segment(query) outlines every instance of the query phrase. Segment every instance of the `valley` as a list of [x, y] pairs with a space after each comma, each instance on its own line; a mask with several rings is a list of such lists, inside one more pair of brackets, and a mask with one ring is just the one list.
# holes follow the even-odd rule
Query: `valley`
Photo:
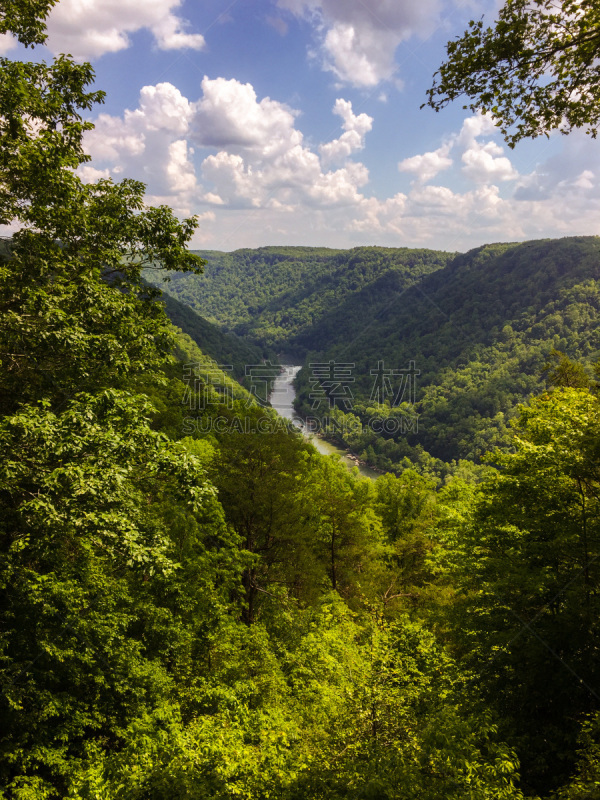
[[[596, 322], [600, 308], [599, 268], [600, 238], [573, 237], [558, 240], [488, 245], [460, 255], [430, 251], [371, 247], [332, 252], [317, 248], [266, 248], [224, 254], [203, 252], [208, 261], [203, 276], [175, 275], [163, 288], [198, 314], [206, 313], [222, 331], [272, 358], [274, 350], [292, 352], [302, 367], [296, 379], [298, 412], [304, 417], [333, 420], [339, 442], [377, 469], [399, 471], [409, 465], [443, 474], [462, 458], [476, 461], [491, 448], [511, 446], [510, 424], [520, 404], [545, 390], [544, 369], [557, 351], [592, 368], [600, 353], [600, 334]], [[311, 396], [320, 385], [310, 365], [328, 363], [346, 364], [347, 384], [330, 376], [317, 409]], [[413, 362], [416, 373], [414, 397], [398, 397], [402, 374]], [[380, 389], [375, 391], [377, 365], [396, 377], [382, 377]]]

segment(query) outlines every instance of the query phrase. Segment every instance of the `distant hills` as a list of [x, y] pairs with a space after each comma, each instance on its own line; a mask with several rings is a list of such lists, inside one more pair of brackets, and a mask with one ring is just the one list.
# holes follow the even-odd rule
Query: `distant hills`
[[364, 305], [377, 310], [389, 289], [385, 284], [377, 289], [377, 281], [385, 276], [401, 292], [428, 274], [445, 266], [455, 254], [404, 248], [361, 247], [348, 250], [301, 247], [265, 247], [253, 250], [247, 249], [226, 253], [211, 251], [195, 251], [207, 261], [203, 276], [171, 274], [169, 282], [160, 288], [191, 307], [207, 320], [263, 346], [304, 352], [308, 349], [321, 346], [330, 329], [348, 328], [345, 304], [352, 306], [352, 298], [362, 294], [357, 303], [361, 317], [365, 312]]
[[[201, 253], [208, 261], [204, 276], [177, 276], [163, 288], [220, 326], [255, 345], [294, 353], [308, 362], [331, 360], [353, 363], [353, 417], [365, 424], [376, 414], [390, 415], [393, 398], [379, 397], [385, 407], [377, 408], [372, 398], [373, 370], [380, 361], [393, 370], [403, 369], [413, 360], [418, 371], [416, 405], [419, 416], [418, 432], [398, 435], [351, 434], [346, 441], [381, 468], [396, 468], [407, 460], [425, 462], [430, 456], [447, 461], [463, 457], [474, 458], [495, 445], [508, 446], [511, 436], [508, 424], [517, 404], [546, 387], [542, 371], [554, 348], [590, 367], [600, 358], [600, 237], [573, 237], [514, 244], [489, 244], [461, 254], [403, 248], [364, 247], [341, 251], [313, 248], [264, 248], [226, 253]], [[301, 410], [311, 412], [311, 369], [305, 366], [298, 379]]]

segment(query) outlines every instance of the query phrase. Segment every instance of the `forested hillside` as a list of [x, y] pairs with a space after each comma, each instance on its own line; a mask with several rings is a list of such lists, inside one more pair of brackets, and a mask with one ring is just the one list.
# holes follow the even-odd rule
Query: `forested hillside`
[[[174, 275], [162, 288], [204, 316], [260, 345], [301, 353], [327, 346], [331, 336], [355, 335], [356, 327], [368, 323], [370, 315], [378, 313], [382, 304], [389, 302], [390, 294], [397, 295], [426, 275], [446, 265], [453, 254], [405, 248], [358, 247], [348, 251], [333, 251], [322, 248], [279, 248], [271, 247], [225, 253], [196, 252], [208, 261], [203, 275]], [[149, 280], [153, 279], [152, 271], [148, 271]]]
[[[422, 449], [445, 461], [460, 458], [477, 458], [492, 446], [509, 444], [508, 422], [516, 412], [516, 406], [546, 388], [543, 369], [552, 358], [552, 350], [560, 351], [591, 368], [600, 357], [600, 333], [597, 323], [600, 307], [600, 237], [576, 237], [511, 245], [489, 245], [457, 257], [447, 267], [423, 278], [418, 285], [402, 294], [389, 294], [389, 302], [382, 301], [352, 339], [342, 328], [339, 337], [334, 326], [318, 351], [313, 351], [307, 361], [353, 362], [353, 414], [366, 424], [371, 419], [407, 414], [407, 408], [394, 408], [393, 393], [381, 398], [382, 407], [370, 400], [374, 384], [373, 372], [381, 360], [387, 369], [406, 369], [412, 360], [417, 371], [415, 407], [410, 412], [419, 414], [418, 433], [401, 432], [384, 438], [368, 430], [362, 436], [350, 435], [348, 440], [359, 453], [364, 452], [372, 463], [385, 468], [401, 463], [404, 456], [423, 461]], [[298, 377], [303, 412], [314, 413], [310, 398], [312, 373], [307, 367]], [[350, 417], [346, 422], [350, 431], [354, 421]]]
[[[299, 409], [303, 415], [335, 420], [341, 440], [377, 468], [400, 470], [413, 462], [443, 474], [443, 463], [462, 458], [477, 459], [493, 446], [509, 446], [509, 424], [519, 404], [546, 388], [544, 369], [558, 351], [590, 367], [600, 358], [600, 336], [596, 322], [600, 308], [600, 238], [572, 237], [558, 240], [488, 245], [460, 255], [399, 248], [357, 248], [333, 253], [311, 248], [265, 248], [213, 255], [204, 275], [177, 275], [164, 287], [201, 312], [204, 307], [215, 314], [220, 306], [220, 323], [254, 342], [296, 355], [307, 364], [298, 377]], [[408, 368], [412, 361], [416, 372], [416, 392], [410, 410], [395, 401], [399, 389], [398, 378], [390, 382], [386, 396], [373, 397], [376, 367], [397, 371]], [[351, 381], [343, 392], [338, 381], [331, 381], [340, 397], [314, 407], [314, 393], [320, 386], [309, 364], [331, 361], [348, 366]], [[238, 292], [233, 316], [227, 305], [234, 286]], [[381, 432], [387, 419], [389, 432]]]
[[200, 348], [218, 364], [224, 366], [232, 366], [232, 374], [240, 380], [244, 378], [246, 373], [246, 366], [259, 364], [267, 353], [262, 349], [233, 334], [224, 333], [220, 328], [204, 319], [189, 306], [183, 304], [164, 292], [161, 299], [164, 304], [167, 315], [174, 325], [192, 338]]

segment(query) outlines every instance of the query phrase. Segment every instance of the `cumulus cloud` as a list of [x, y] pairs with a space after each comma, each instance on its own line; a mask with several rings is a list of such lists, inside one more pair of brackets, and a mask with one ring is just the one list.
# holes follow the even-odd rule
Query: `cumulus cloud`
[[495, 181], [502, 181], [513, 180], [518, 177], [518, 173], [508, 158], [503, 155], [503, 149], [494, 142], [489, 142], [484, 145], [475, 143], [462, 154], [463, 173], [472, 180], [479, 183], [487, 183]]
[[[179, 134], [187, 133], [193, 112], [190, 102], [171, 83], [162, 83], [157, 85], [143, 87], [140, 92], [140, 105], [138, 110], [131, 115], [131, 120], [135, 125], [135, 117], [139, 117], [142, 125], [150, 130], [163, 130]], [[129, 112], [125, 112], [126, 120]]]
[[205, 46], [203, 35], [187, 31], [187, 22], [174, 13], [181, 4], [181, 0], [97, 0], [62, 0], [52, 10], [48, 19], [48, 46], [54, 53], [69, 52], [77, 59], [84, 60], [96, 58], [106, 53], [121, 51], [130, 45], [129, 34], [144, 29], [150, 30], [154, 36], [157, 47], [163, 50], [187, 48], [200, 49]]
[[[302, 132], [296, 128], [297, 112], [285, 104], [268, 98], [259, 99], [251, 85], [221, 78], [211, 80], [205, 77], [202, 83], [203, 96], [194, 106], [194, 116], [191, 124], [193, 140], [200, 146], [218, 148], [218, 153], [207, 155], [202, 164], [203, 179], [212, 185], [210, 192], [230, 207], [258, 208], [267, 206], [287, 209], [299, 203], [314, 206], [348, 205], [359, 200], [358, 188], [369, 180], [365, 165], [348, 162], [348, 157], [364, 145], [364, 138], [372, 124], [372, 119], [365, 114], [354, 115], [351, 103], [341, 98], [336, 101], [333, 112], [342, 118], [345, 132], [340, 138], [320, 146], [321, 157], [304, 144]], [[325, 171], [324, 165], [332, 161], [343, 162], [340, 169]]]
[[90, 169], [98, 169], [99, 164], [103, 174], [118, 177], [123, 173], [142, 181], [148, 185], [151, 196], [179, 209], [188, 209], [197, 192], [197, 182], [193, 158], [194, 152], [188, 141], [190, 123], [194, 112], [191, 104], [171, 83], [161, 83], [154, 86], [143, 87], [140, 94], [138, 107], [134, 110], [126, 110], [121, 118], [101, 113], [95, 122], [95, 129], [85, 135], [85, 148], [93, 158], [94, 166], [87, 165], [79, 171], [86, 178], [92, 179], [93, 174]]
[[498, 187], [489, 185], [461, 193], [444, 186], [433, 186], [418, 184], [407, 194], [400, 194], [382, 201], [371, 197], [362, 203], [359, 213], [349, 226], [353, 230], [367, 234], [372, 231], [383, 243], [400, 238], [403, 244], [422, 245], [449, 250], [462, 249], [486, 241], [524, 238], [525, 233], [520, 220], [510, 202], [500, 197]]
[[176, 140], [169, 145], [168, 150], [168, 159], [165, 170], [171, 192], [179, 194], [193, 191], [196, 187], [196, 179], [194, 166], [190, 160], [190, 156], [193, 155], [193, 149], [189, 147], [186, 140]]
[[265, 97], [259, 102], [251, 84], [243, 84], [234, 79], [230, 80], [219, 78], [212, 80], [206, 77], [202, 81], [203, 96], [194, 108], [193, 134], [195, 141], [204, 146], [231, 148], [256, 149], [266, 154], [286, 150], [302, 141], [302, 134], [294, 128], [297, 113], [284, 104]]
[[136, 156], [142, 154], [145, 148], [145, 136], [142, 126], [132, 124], [131, 117], [127, 119], [129, 112], [125, 111], [126, 118], [122, 119], [105, 114], [100, 114], [96, 121], [94, 130], [86, 134], [85, 141], [86, 149], [92, 157], [100, 161], [107, 160], [115, 161], [127, 156]]
[[171, 83], [162, 83], [155, 86], [144, 86], [140, 93], [139, 107], [133, 111], [126, 109], [122, 118], [101, 113], [95, 123], [95, 129], [86, 134], [85, 144], [88, 151], [95, 159], [116, 161], [141, 156], [145, 153], [149, 141], [153, 140], [154, 144], [159, 147], [171, 138], [187, 133], [193, 111], [188, 100]]
[[239, 155], [229, 153], [221, 151], [215, 155], [208, 156], [201, 165], [204, 178], [218, 188], [218, 196], [223, 203], [232, 204], [238, 207], [250, 207], [260, 205], [260, 197], [263, 193], [261, 185], [254, 179], [252, 167], [245, 164], [243, 158]]
[[[86, 148], [95, 160], [82, 175], [91, 180], [95, 176], [117, 175], [122, 171], [147, 183], [152, 196], [179, 208], [203, 205], [223, 209], [269, 209], [284, 213], [300, 208], [329, 208], [356, 205], [363, 199], [359, 190], [369, 181], [366, 166], [350, 159], [351, 154], [363, 147], [365, 137], [372, 125], [372, 118], [365, 114], [355, 114], [349, 101], [339, 97], [332, 110], [342, 119], [344, 134], [316, 151], [304, 143], [302, 132], [296, 126], [297, 112], [285, 104], [269, 98], [258, 98], [253, 87], [233, 79], [205, 77], [201, 85], [202, 95], [192, 101], [167, 82], [141, 89], [138, 108], [125, 111], [121, 118], [101, 113], [96, 122], [96, 128], [86, 135]], [[329, 166], [332, 161], [339, 162], [336, 169]]]
[[342, 118], [344, 133], [338, 139], [322, 144], [319, 148], [322, 159], [329, 164], [342, 161], [349, 157], [352, 153], [363, 149], [365, 145], [365, 135], [372, 129], [373, 118], [364, 113], [357, 115], [353, 113], [351, 102], [338, 97], [333, 108], [333, 112]]
[[417, 182], [426, 182], [432, 179], [440, 172], [447, 169], [452, 166], [453, 161], [448, 154], [451, 148], [449, 143], [436, 150], [404, 159], [398, 165], [399, 171], [413, 173]]
[[520, 175], [502, 147], [494, 124], [482, 115], [469, 116], [455, 134], [445, 137], [438, 147], [400, 161], [400, 171], [414, 178], [408, 189], [388, 197], [369, 196], [367, 167], [355, 159], [367, 141], [374, 120], [368, 115], [356, 113], [348, 100], [338, 97], [332, 110], [343, 126], [341, 135], [315, 147], [304, 140], [296, 110], [270, 97], [260, 98], [251, 85], [234, 80], [204, 78], [199, 97], [187, 98], [168, 82], [142, 88], [137, 106], [118, 117], [100, 114], [95, 130], [86, 134], [86, 148], [94, 158], [79, 171], [85, 180], [126, 175], [147, 182], [149, 202], [170, 204], [178, 214], [203, 214], [196, 244], [224, 249], [277, 243], [346, 246], [351, 242], [464, 250], [482, 242], [597, 232], [600, 215], [600, 154], [592, 141], [578, 134], [566, 139], [562, 154], [539, 165], [529, 175]]
[[102, 179], [108, 179], [112, 177], [111, 172], [108, 168], [101, 170], [95, 168], [89, 165], [84, 165], [79, 168], [78, 173], [82, 180], [86, 183], [94, 183]]
[[[363, 198], [358, 205], [353, 219], [348, 222], [349, 230], [359, 237], [376, 236], [379, 243], [425, 245], [447, 249], [466, 249], [487, 241], [509, 240], [600, 232], [600, 154], [594, 141], [578, 133], [562, 140], [562, 152], [539, 165], [528, 175], [520, 175], [501, 146], [492, 137], [498, 133], [491, 120], [480, 115], [467, 117], [459, 131], [437, 150], [413, 156], [400, 163], [401, 170], [414, 173], [417, 177], [406, 194], [400, 193], [388, 199]], [[428, 185], [439, 173], [440, 162], [449, 170], [447, 185]], [[464, 183], [465, 178], [475, 187], [460, 191], [455, 186]], [[455, 171], [444, 159], [453, 160], [460, 168], [460, 175]]]
[[576, 192], [579, 196], [587, 198], [600, 198], [600, 154], [597, 141], [592, 139], [580, 131], [575, 131], [567, 137], [561, 137], [562, 147], [560, 154], [552, 156], [540, 164], [528, 175], [523, 176], [518, 184], [515, 196], [519, 201], [540, 201], [547, 200], [558, 193], [564, 196], [569, 192]]
[[495, 133], [497, 129], [491, 117], [482, 114], [478, 114], [466, 119], [458, 136], [456, 144], [464, 149], [461, 158], [463, 165], [462, 171], [465, 176], [477, 183], [487, 183], [495, 181], [504, 181], [517, 179], [518, 174], [508, 157], [504, 156], [504, 148], [492, 140], [482, 144], [478, 139], [483, 136]]
[[367, 3], [362, 0], [278, 0], [278, 5], [299, 17], [307, 18], [313, 23], [319, 41], [323, 68], [334, 73], [340, 81], [359, 87], [371, 87], [394, 76], [396, 69], [394, 58], [396, 49], [401, 42], [416, 34], [423, 35], [427, 33], [438, 16], [441, 0], [422, 0], [418, 4], [411, 0], [371, 0]]
[[[459, 133], [452, 136], [438, 149], [403, 159], [398, 165], [400, 171], [415, 174], [415, 183], [422, 184], [429, 182], [441, 172], [453, 166], [454, 162], [452, 155], [459, 157], [462, 164], [462, 174], [468, 179], [479, 184], [487, 184], [514, 180], [520, 176], [509, 158], [505, 156], [503, 147], [489, 137], [497, 132], [494, 122], [486, 115], [478, 114], [466, 118]], [[484, 137], [488, 137], [487, 141], [480, 141]]]

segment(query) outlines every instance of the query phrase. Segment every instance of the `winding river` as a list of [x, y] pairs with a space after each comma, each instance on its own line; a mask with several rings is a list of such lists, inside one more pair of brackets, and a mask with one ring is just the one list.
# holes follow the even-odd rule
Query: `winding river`
[[359, 473], [365, 477], [374, 479], [381, 474], [361, 464], [357, 464], [355, 459], [344, 449], [327, 441], [322, 438], [311, 433], [307, 430], [302, 419], [298, 416], [293, 406], [296, 394], [293, 384], [294, 379], [301, 367], [297, 365], [283, 364], [283, 371], [275, 380], [270, 397], [271, 406], [283, 417], [292, 421], [294, 425], [302, 429], [305, 436], [318, 451], [326, 455], [338, 455], [349, 468], [358, 467]]

